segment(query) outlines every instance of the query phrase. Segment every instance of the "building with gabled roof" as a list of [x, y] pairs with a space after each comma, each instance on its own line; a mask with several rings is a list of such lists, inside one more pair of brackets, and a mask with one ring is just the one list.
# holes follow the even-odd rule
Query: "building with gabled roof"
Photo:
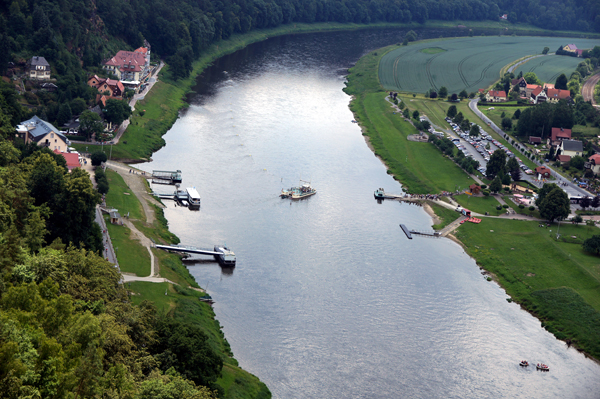
[[507, 96], [505, 91], [490, 90], [486, 95], [486, 101], [491, 102], [503, 102], [507, 101]]
[[548, 167], [544, 166], [539, 166], [535, 168], [535, 172], [542, 177], [547, 177], [551, 176], [552, 172]]
[[568, 155], [572, 157], [575, 156], [583, 156], [583, 143], [578, 140], [562, 140], [560, 146], [561, 151], [561, 155]]
[[60, 152], [67, 151], [70, 141], [55, 127], [50, 123], [41, 119], [36, 115], [30, 119], [19, 124], [16, 130], [16, 136], [24, 140], [25, 143], [35, 142], [40, 146], [47, 147], [53, 150], [57, 150]]
[[530, 99], [533, 104], [538, 104], [544, 102], [546, 102], [547, 98], [547, 93], [543, 90], [542, 86], [537, 86], [531, 93]]
[[561, 99], [569, 101], [571, 99], [571, 95], [570, 90], [564, 90], [558, 89], [550, 88], [546, 90], [547, 98], [549, 102], [556, 103]]
[[72, 169], [76, 168], [81, 167], [81, 162], [79, 154], [77, 153], [62, 152], [57, 150], [54, 150], [53, 152], [64, 157], [66, 161], [66, 165], [69, 172], [73, 170]]
[[560, 141], [565, 140], [570, 140], [572, 136], [572, 132], [571, 129], [557, 128], [553, 127], [551, 131], [551, 144], [554, 145], [560, 144]]
[[600, 154], [594, 154], [588, 158], [588, 162], [586, 165], [586, 167], [590, 168], [594, 174], [599, 174], [600, 172]]
[[28, 62], [28, 77], [31, 79], [50, 79], [51, 74], [51, 70], [50, 65], [44, 57], [40, 56], [33, 56]]
[[103, 69], [104, 69], [114, 74], [123, 83], [137, 85], [145, 78], [149, 71], [150, 61], [150, 50], [143, 51], [144, 48], [140, 48], [135, 51], [127, 51], [121, 50], [113, 57], [103, 63]]

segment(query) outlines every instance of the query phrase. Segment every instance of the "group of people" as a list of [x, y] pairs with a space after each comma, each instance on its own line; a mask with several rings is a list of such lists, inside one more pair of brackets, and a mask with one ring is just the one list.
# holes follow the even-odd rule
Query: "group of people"
[[443, 191], [442, 193], [438, 194], [405, 194], [404, 198], [419, 199], [437, 200], [441, 198], [442, 197], [451, 197], [455, 194], [454, 193]]

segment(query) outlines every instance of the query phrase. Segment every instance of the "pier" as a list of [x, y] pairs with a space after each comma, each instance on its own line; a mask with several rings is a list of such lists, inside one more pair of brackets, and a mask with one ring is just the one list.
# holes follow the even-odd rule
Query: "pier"
[[155, 248], [171, 251], [185, 253], [186, 253], [215, 256], [221, 255], [221, 253], [210, 249], [196, 248], [198, 247], [179, 245], [167, 245], [155, 244]]
[[172, 185], [177, 184], [182, 182], [181, 170], [173, 171], [167, 171], [153, 170], [152, 175], [152, 183], [157, 184], [163, 184]]
[[406, 235], [408, 239], [413, 239], [413, 235], [416, 235], [428, 237], [432, 237], [437, 238], [443, 236], [439, 233], [441, 232], [433, 231], [425, 231], [411, 230], [406, 226], [404, 224], [400, 224], [400, 226], [403, 231]]

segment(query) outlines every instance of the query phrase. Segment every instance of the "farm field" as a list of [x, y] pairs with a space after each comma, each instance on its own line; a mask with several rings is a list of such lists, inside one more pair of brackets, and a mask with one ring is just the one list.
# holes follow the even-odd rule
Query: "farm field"
[[547, 55], [549, 56], [539, 57], [520, 65], [512, 72], [517, 76], [521, 72], [524, 74], [530, 72], [534, 72], [541, 81], [545, 83], [555, 83], [557, 77], [563, 72], [568, 77], [575, 70], [578, 64], [583, 61], [581, 58], [553, 55]]
[[[382, 57], [379, 66], [379, 79], [385, 89], [406, 92], [424, 93], [430, 89], [438, 90], [444, 85], [450, 93], [457, 93], [464, 89], [468, 92], [475, 92], [480, 88], [486, 88], [499, 79], [501, 68], [522, 57], [541, 53], [544, 47], [549, 47], [552, 51], [562, 45], [574, 43], [580, 48], [592, 48], [598, 44], [598, 40], [542, 37], [491, 36], [489, 37], [468, 37], [419, 42], [405, 46], [397, 46]], [[539, 64], [548, 57], [541, 57], [530, 62]], [[519, 68], [532, 68], [527, 63]], [[552, 70], [548, 63], [548, 71]], [[541, 66], [542, 72], [546, 66]]]

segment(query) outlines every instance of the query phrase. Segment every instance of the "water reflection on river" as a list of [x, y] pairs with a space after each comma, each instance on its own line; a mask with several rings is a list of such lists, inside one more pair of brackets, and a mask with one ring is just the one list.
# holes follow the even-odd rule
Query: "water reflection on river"
[[[506, 300], [507, 296], [496, 284], [485, 281], [474, 261], [465, 255], [461, 247], [448, 239], [407, 239], [397, 225], [402, 222], [413, 228], [428, 229], [432, 220], [418, 207], [392, 202], [377, 204], [371, 193], [380, 186], [393, 193], [402, 190], [368, 148], [348, 108], [349, 97], [342, 92], [345, 69], [367, 50], [398, 41], [396, 32], [304, 35], [271, 39], [220, 60], [204, 76], [190, 107], [165, 137], [167, 144], [143, 169], [183, 170], [184, 186], [196, 186], [203, 197], [200, 213], [169, 205], [166, 214], [172, 231], [187, 245], [206, 246], [224, 242], [237, 253], [238, 263], [233, 273], [225, 274], [215, 263], [190, 264], [190, 271], [216, 300], [215, 311], [240, 365], [266, 382], [276, 398], [517, 397], [591, 397], [598, 396], [600, 367], [541, 329], [539, 321]], [[297, 184], [300, 178], [310, 180], [319, 193], [297, 203], [278, 198], [280, 190]], [[521, 359], [550, 364], [551, 372], [543, 373], [517, 365]]]

